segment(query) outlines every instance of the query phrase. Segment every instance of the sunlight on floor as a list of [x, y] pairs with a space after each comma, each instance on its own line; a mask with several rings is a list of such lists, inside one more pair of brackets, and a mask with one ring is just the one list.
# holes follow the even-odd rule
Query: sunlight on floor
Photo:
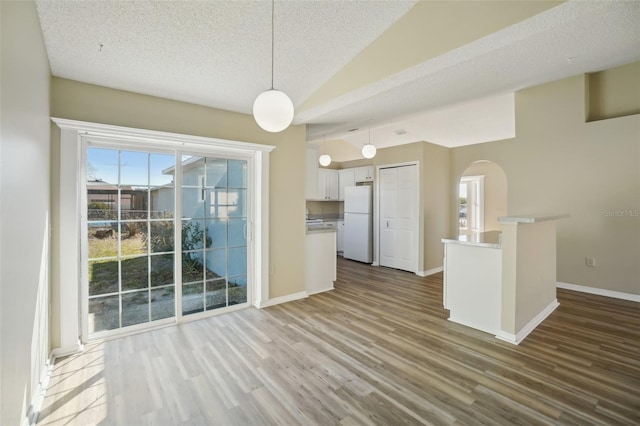
[[[52, 373], [43, 406], [38, 418], [38, 425], [94, 424], [102, 422], [107, 416], [107, 385], [104, 376], [104, 343], [85, 346], [85, 350], [82, 354], [69, 356], [56, 361]], [[48, 418], [55, 413], [55, 421], [50, 422]]]

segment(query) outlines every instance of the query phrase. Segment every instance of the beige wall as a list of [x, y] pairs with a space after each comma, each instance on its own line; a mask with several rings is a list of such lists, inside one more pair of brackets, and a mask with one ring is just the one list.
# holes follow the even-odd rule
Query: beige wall
[[419, 142], [388, 148], [379, 149], [374, 159], [363, 159], [340, 163], [340, 168], [347, 168], [371, 165], [377, 166], [415, 161], [419, 161], [420, 193], [422, 197], [420, 212], [422, 231], [418, 242], [424, 249], [423, 258], [419, 263], [420, 271], [426, 271], [441, 267], [443, 263], [443, 248], [441, 239], [449, 236], [450, 209], [449, 205], [450, 197], [450, 156], [449, 149], [426, 142]]
[[443, 254], [444, 250], [441, 239], [449, 237], [450, 213], [447, 201], [451, 198], [450, 189], [450, 149], [424, 142], [423, 161], [424, 166], [423, 175], [423, 201], [425, 214], [424, 221], [425, 255], [425, 271], [443, 266]]
[[277, 146], [270, 156], [270, 271], [270, 298], [291, 294], [305, 290], [304, 272], [305, 264], [304, 244], [305, 230], [304, 216], [305, 208], [304, 184], [305, 178], [305, 126], [292, 126], [283, 132], [275, 134], [264, 132], [257, 125], [251, 116], [180, 102], [96, 86], [53, 77], [52, 90], [52, 115], [56, 117], [137, 128], [272, 145]]
[[323, 102], [330, 101], [358, 89], [444, 54], [558, 5], [563, 1], [420, 1], [410, 10], [390, 26], [383, 34], [364, 49], [304, 102], [298, 109], [302, 111], [316, 107]]
[[49, 351], [49, 227], [49, 181], [50, 129], [49, 120], [50, 74], [49, 65], [35, 7], [32, 2], [15, 2], [1, 1], [0, 5], [1, 25], [1, 45], [0, 72], [1, 76], [0, 187], [0, 384], [0, 425], [23, 425], [32, 405], [40, 399], [39, 383], [45, 372]]
[[478, 161], [471, 164], [464, 172], [462, 176], [484, 176], [484, 231], [500, 230], [501, 226], [496, 218], [507, 215], [507, 181], [506, 176], [502, 168], [495, 163], [487, 161]]
[[[585, 76], [577, 76], [517, 92], [516, 97], [516, 138], [508, 140], [452, 149], [452, 182], [451, 193], [455, 194], [457, 179], [471, 162], [479, 160], [492, 160], [504, 169], [508, 183], [508, 214], [545, 213], [569, 213], [571, 217], [557, 222], [557, 280], [562, 282], [640, 295], [640, 218], [637, 214], [640, 208], [640, 115], [585, 123]], [[595, 257], [597, 266], [593, 269], [585, 266], [585, 256]], [[453, 208], [456, 202], [454, 195], [450, 202]]]
[[640, 113], [640, 62], [636, 62], [630, 64], [588, 75], [587, 78], [587, 113], [588, 121], [598, 120]]
[[308, 209], [310, 216], [329, 215], [338, 215], [343, 213], [343, 202], [335, 201], [306, 201], [306, 208]]

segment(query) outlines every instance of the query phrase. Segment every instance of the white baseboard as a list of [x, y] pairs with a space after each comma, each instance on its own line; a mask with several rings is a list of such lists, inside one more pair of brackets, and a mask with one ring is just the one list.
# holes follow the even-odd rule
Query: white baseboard
[[415, 274], [421, 277], [424, 277], [435, 274], [441, 272], [443, 272], [443, 266], [441, 266], [439, 267], [434, 268], [424, 271], [419, 271]]
[[77, 344], [78, 345], [61, 348], [56, 348], [51, 351], [50, 359], [52, 357], [52, 364], [56, 358], [60, 358], [66, 356], [76, 354], [81, 352], [84, 350], [84, 346], [79, 340]]
[[334, 290], [335, 287], [334, 286], [332, 282], [331, 285], [331, 286], [327, 288], [320, 290], [312, 292], [307, 292], [308, 296], [309, 296], [325, 292], [329, 291]]
[[305, 291], [300, 292], [271, 299], [264, 302], [260, 302], [258, 308], [263, 308], [279, 304], [293, 301], [306, 298], [308, 297], [308, 293]]
[[491, 329], [472, 323], [465, 321], [459, 319], [454, 316], [450, 315], [449, 319], [447, 320], [467, 327], [468, 327], [490, 334], [495, 334], [495, 329]]
[[557, 299], [555, 299], [540, 312], [519, 331], [515, 334], [509, 333], [501, 330], [500, 332], [496, 334], [496, 338], [513, 344], [518, 345], [541, 323], [559, 306]]
[[580, 292], [592, 294], [626, 300], [636, 302], [640, 302], [640, 295], [633, 294], [620, 292], [597, 288], [561, 282], [557, 282], [556, 287], [558, 288]]

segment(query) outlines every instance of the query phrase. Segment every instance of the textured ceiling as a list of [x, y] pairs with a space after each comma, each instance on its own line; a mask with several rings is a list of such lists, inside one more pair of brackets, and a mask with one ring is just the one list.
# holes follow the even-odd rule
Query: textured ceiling
[[[423, 140], [447, 146], [457, 146], [513, 136], [513, 91], [578, 74], [597, 71], [640, 60], [640, 1], [603, 1], [575, 0], [567, 2], [517, 1], [349, 1], [275, 1], [275, 87], [288, 93], [296, 106], [295, 124], [306, 123], [309, 142], [344, 140], [359, 147], [372, 127], [372, 137], [380, 147]], [[250, 114], [254, 98], [270, 86], [270, 1], [76, 1], [36, 1], [53, 75], [65, 78]]]
[[[271, 1], [78, 1], [55, 0], [36, 2], [53, 75], [79, 81], [250, 114], [254, 99], [262, 91], [271, 87]], [[297, 106], [414, 5], [412, 1], [388, 2], [370, 1], [276, 1], [274, 9], [274, 87], [286, 92]]]

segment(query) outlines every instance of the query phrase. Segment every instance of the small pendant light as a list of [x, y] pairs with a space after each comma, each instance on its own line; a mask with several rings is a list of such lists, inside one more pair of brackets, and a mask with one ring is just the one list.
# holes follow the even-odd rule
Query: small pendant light
[[330, 165], [332, 160], [329, 154], [327, 154], [325, 150], [326, 140], [326, 135], [324, 135], [324, 139], [322, 147], [322, 152], [324, 153], [320, 156], [318, 160], [320, 165], [324, 167], [326, 167]]
[[272, 0], [271, 42], [271, 89], [264, 91], [257, 96], [253, 105], [253, 115], [255, 120], [260, 127], [266, 131], [275, 133], [285, 130], [291, 123], [294, 116], [294, 107], [292, 101], [284, 92], [274, 89], [273, 81], [274, 69], [274, 0]]
[[377, 150], [375, 146], [371, 144], [370, 129], [371, 131], [370, 125], [369, 127], [369, 138], [368, 136], [369, 142], [365, 145], [363, 146], [362, 150], [362, 154], [365, 158], [370, 159], [374, 157], [375, 157]]

